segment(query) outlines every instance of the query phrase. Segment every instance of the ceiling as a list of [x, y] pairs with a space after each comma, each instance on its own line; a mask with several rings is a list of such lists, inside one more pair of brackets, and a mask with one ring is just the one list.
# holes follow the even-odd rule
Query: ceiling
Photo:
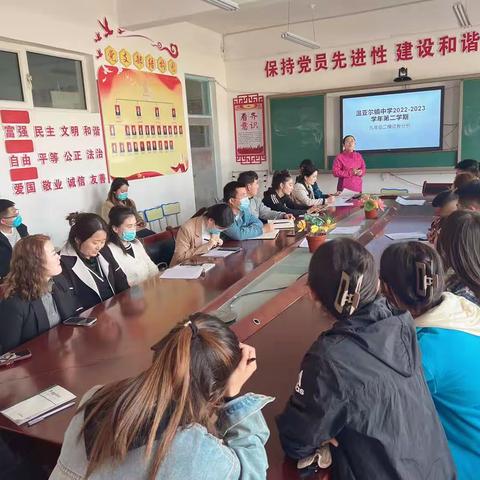
[[309, 22], [313, 19], [318, 20], [327, 19], [379, 10], [390, 9], [403, 5], [412, 5], [413, 9], [415, 4], [430, 2], [433, 0], [334, 0], [262, 0], [246, 2], [238, 1], [241, 7], [237, 12], [228, 12], [219, 10], [201, 13], [189, 20], [196, 24], [223, 34], [230, 34], [282, 25], [286, 25], [290, 17], [290, 23]]
[[[425, 18], [426, 24], [431, 19], [434, 24], [440, 10], [452, 28], [456, 28], [458, 25], [452, 10], [452, 4], [459, 0], [235, 0], [241, 8], [235, 12], [226, 11], [200, 0], [133, 0], [115, 0], [120, 23], [124, 27], [133, 30], [183, 22], [188, 22], [225, 35], [264, 29], [306, 22], [311, 22], [314, 18], [317, 22], [374, 12], [383, 12], [396, 16], [396, 8], [405, 12], [406, 7], [414, 17], [417, 7], [427, 7], [432, 13], [432, 18]], [[471, 24], [480, 23], [480, 0], [462, 0], [470, 15]], [[398, 25], [398, 30], [402, 30], [402, 25]], [[446, 27], [442, 23], [441, 28]]]

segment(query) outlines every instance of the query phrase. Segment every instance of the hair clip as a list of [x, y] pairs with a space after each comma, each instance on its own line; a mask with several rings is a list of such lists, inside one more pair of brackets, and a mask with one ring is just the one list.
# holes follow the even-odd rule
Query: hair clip
[[426, 297], [428, 293], [428, 288], [431, 287], [435, 290], [438, 286], [439, 280], [439, 275], [437, 274], [430, 276], [427, 275], [427, 265], [422, 262], [416, 262], [416, 292], [419, 296]]
[[190, 328], [192, 332], [192, 338], [194, 338], [197, 336], [198, 332], [198, 328], [193, 321], [189, 320], [184, 325], [184, 327], [190, 327]]
[[349, 293], [350, 283], [350, 277], [347, 273], [343, 271], [341, 277], [340, 284], [337, 293], [334, 305], [335, 308], [338, 313], [343, 314], [345, 309], [345, 305], [351, 305], [346, 312], [350, 315], [357, 309], [360, 301], [360, 291], [363, 279], [363, 275], [360, 276], [357, 282], [354, 293]]

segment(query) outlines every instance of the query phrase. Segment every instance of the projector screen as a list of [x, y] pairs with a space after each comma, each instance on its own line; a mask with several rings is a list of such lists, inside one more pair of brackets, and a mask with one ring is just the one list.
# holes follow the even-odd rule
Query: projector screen
[[366, 152], [413, 150], [431, 150], [442, 149], [443, 111], [443, 105], [444, 87], [429, 88], [403, 91], [386, 92], [364, 95], [341, 96], [341, 126], [342, 138], [346, 135], [353, 135], [356, 139], [356, 150]]

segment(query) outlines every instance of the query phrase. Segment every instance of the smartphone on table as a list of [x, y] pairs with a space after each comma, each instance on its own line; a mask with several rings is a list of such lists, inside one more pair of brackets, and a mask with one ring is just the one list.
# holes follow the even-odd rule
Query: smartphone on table
[[8, 366], [19, 361], [29, 358], [32, 356], [30, 350], [26, 349], [25, 350], [16, 352], [8, 352], [0, 356], [0, 367], [4, 366]]
[[84, 326], [88, 327], [93, 325], [97, 320], [97, 318], [95, 317], [71, 317], [69, 318], [63, 322], [64, 325], [75, 326]]

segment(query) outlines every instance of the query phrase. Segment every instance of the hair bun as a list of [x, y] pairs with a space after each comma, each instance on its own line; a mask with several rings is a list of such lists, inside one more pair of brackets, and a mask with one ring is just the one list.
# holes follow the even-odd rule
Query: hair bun
[[72, 212], [67, 215], [66, 219], [69, 223], [70, 226], [73, 226], [76, 222], [79, 215], [79, 214], [78, 210], [77, 212]]

